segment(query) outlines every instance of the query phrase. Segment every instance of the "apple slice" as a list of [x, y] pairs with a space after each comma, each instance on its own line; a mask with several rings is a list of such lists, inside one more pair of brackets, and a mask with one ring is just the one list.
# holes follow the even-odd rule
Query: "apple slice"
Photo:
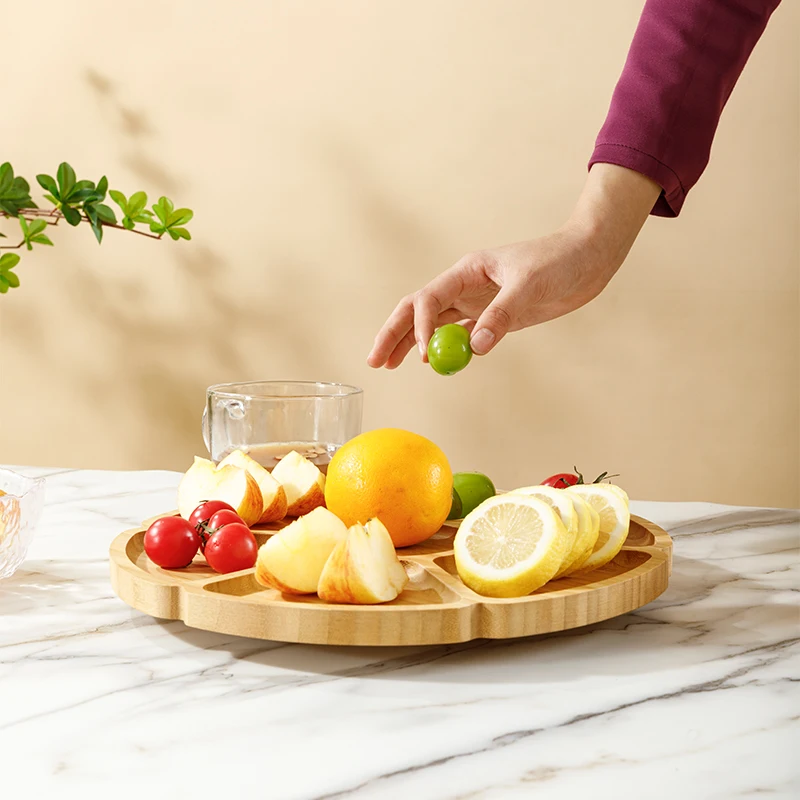
[[392, 540], [386, 528], [377, 518], [372, 518], [366, 525], [356, 524], [349, 528], [346, 538], [335, 546], [322, 571], [317, 591], [320, 598], [328, 603], [371, 604], [384, 603], [395, 599], [407, 584], [408, 578], [404, 568], [398, 559]]
[[219, 467], [209, 460], [195, 456], [193, 464], [184, 475], [178, 487], [178, 509], [182, 518], [188, 519], [194, 509], [202, 502], [208, 500], [220, 500], [230, 504], [248, 526], [255, 524], [261, 516], [263, 505], [261, 491], [256, 481], [247, 470], [231, 465]]
[[299, 517], [324, 504], [325, 476], [317, 466], [296, 451], [292, 451], [281, 459], [272, 471], [272, 475], [284, 488], [288, 502], [287, 515]]
[[306, 515], [295, 520], [259, 548], [255, 574], [256, 580], [261, 584], [289, 594], [312, 594], [316, 592], [322, 570], [335, 546], [347, 537], [347, 528], [341, 520], [324, 507], [318, 507]]
[[282, 485], [271, 475], [269, 471], [242, 450], [234, 450], [219, 463], [218, 467], [230, 465], [244, 469], [254, 478], [258, 485], [262, 496], [263, 506], [259, 523], [269, 523], [281, 520], [286, 516], [288, 505], [285, 491]]

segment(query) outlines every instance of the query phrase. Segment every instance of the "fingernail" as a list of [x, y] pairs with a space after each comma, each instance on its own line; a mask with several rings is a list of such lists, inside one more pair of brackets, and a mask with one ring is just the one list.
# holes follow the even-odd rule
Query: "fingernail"
[[478, 355], [485, 355], [491, 348], [495, 341], [495, 335], [489, 329], [483, 328], [473, 335], [471, 342], [471, 347], [474, 353]]

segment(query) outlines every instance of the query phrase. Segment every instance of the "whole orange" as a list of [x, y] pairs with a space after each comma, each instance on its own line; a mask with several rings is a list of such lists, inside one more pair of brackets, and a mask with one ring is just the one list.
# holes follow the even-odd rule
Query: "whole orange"
[[417, 434], [399, 429], [385, 428], [365, 432], [347, 442], [336, 452], [328, 466], [325, 493], [326, 507], [349, 526], [376, 517], [386, 526], [396, 547], [410, 546], [427, 539], [439, 530], [446, 519], [451, 508], [453, 478], [451, 468], [443, 451], [431, 441]]

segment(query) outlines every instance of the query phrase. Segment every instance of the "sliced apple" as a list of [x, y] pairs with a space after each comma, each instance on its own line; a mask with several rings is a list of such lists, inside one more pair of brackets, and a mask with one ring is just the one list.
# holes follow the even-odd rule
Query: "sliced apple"
[[195, 457], [193, 464], [184, 475], [178, 487], [178, 509], [182, 518], [188, 519], [194, 509], [202, 502], [208, 500], [220, 500], [230, 504], [248, 526], [255, 524], [261, 517], [263, 506], [262, 494], [257, 482], [247, 470], [232, 465], [218, 466], [206, 459]]
[[377, 518], [372, 518], [366, 525], [356, 524], [349, 528], [346, 538], [335, 546], [322, 571], [317, 590], [319, 597], [329, 603], [365, 604], [383, 603], [393, 600], [402, 592], [408, 581], [406, 571], [398, 559], [392, 540], [386, 528]]
[[283, 457], [272, 471], [272, 475], [284, 488], [287, 500], [287, 515], [299, 517], [324, 504], [325, 476], [317, 466], [296, 451], [292, 451]]
[[255, 479], [261, 492], [263, 506], [259, 523], [269, 523], [281, 520], [286, 516], [288, 505], [286, 493], [282, 485], [271, 475], [269, 471], [242, 450], [234, 450], [221, 461], [218, 466], [221, 467], [230, 465], [244, 469]]
[[347, 527], [339, 518], [322, 506], [295, 520], [259, 548], [255, 574], [256, 580], [261, 584], [289, 594], [312, 594], [316, 592], [322, 570], [336, 545], [347, 537]]

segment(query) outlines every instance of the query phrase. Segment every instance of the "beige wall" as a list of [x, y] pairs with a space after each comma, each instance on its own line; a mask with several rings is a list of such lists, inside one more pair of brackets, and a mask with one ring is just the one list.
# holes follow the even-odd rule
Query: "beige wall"
[[395, 373], [369, 371], [364, 362], [374, 334], [396, 301], [469, 250], [547, 233], [564, 219], [583, 182], [586, 163], [640, 11], [641, 1], [550, 3], [503, 0], [368, 2], [140, 2], [131, 11], [119, 4], [45, 2], [37, 7], [35, 35], [25, 5], [3, 4], [4, 62], [24, 64], [3, 77], [0, 156], [30, 177], [68, 158], [81, 174], [95, 178], [105, 171], [119, 189], [167, 193], [196, 211], [193, 242], [174, 245], [112, 231], [99, 249], [88, 230], [57, 230], [55, 249], [26, 257], [19, 269], [24, 288], [0, 298], [1, 462], [112, 468], [183, 468], [203, 447], [198, 428], [205, 385], [220, 381], [289, 376], [355, 382], [366, 389], [365, 426], [400, 425], [430, 436], [446, 449], [455, 468], [485, 470], [504, 486], [533, 482], [576, 463], [591, 474], [612, 469], [636, 499], [709, 499], [737, 504], [800, 505], [798, 267], [798, 5], [787, 1], [776, 13], [725, 111], [709, 168], [678, 220], [651, 219], [621, 272], [598, 301], [567, 318], [518, 334], [456, 378], [442, 379], [414, 360]]

